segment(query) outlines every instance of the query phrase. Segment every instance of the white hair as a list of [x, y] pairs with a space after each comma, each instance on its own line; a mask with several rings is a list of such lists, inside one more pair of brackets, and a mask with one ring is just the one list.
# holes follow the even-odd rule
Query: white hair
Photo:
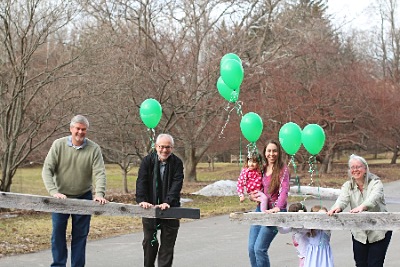
[[156, 142], [154, 143], [158, 144], [158, 143], [161, 138], [165, 138], [165, 137], [170, 139], [170, 142], [173, 147], [174, 145], [174, 141], [173, 137], [169, 134], [161, 133], [163, 134], [159, 134], [156, 139]]

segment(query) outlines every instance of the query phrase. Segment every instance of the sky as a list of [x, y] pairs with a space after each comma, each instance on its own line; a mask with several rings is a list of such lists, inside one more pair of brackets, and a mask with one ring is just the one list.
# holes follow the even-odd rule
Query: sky
[[374, 11], [371, 5], [377, 2], [374, 0], [328, 0], [328, 13], [332, 15], [336, 26], [342, 26], [346, 30], [353, 28], [362, 30], [366, 30], [372, 27], [378, 25], [379, 21], [376, 16], [373, 15]]

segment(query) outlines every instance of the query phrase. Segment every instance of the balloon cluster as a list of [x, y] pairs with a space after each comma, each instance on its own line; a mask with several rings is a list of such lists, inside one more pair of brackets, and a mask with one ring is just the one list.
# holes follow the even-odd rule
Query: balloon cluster
[[231, 112], [236, 109], [239, 116], [243, 117], [241, 105], [241, 101], [238, 101], [239, 97], [240, 90], [240, 86], [243, 80], [244, 76], [244, 71], [242, 66], [242, 62], [238, 55], [232, 53], [228, 53], [223, 56], [220, 61], [220, 77], [218, 78], [216, 86], [221, 96], [230, 103], [234, 103], [234, 107], [230, 109], [230, 104], [224, 109], [229, 112], [225, 124], [222, 129], [219, 138], [223, 135], [224, 130], [229, 122]]
[[[244, 71], [241, 60], [238, 55], [232, 53], [228, 53], [221, 58], [220, 65], [220, 76], [217, 82], [217, 87], [218, 91], [223, 98], [231, 103], [235, 103], [235, 107], [241, 118], [240, 126], [243, 136], [251, 143], [247, 146], [249, 155], [257, 150], [255, 142], [260, 138], [263, 128], [263, 123], [261, 117], [257, 114], [253, 112], [249, 112], [243, 116], [239, 99], [240, 87], [244, 77]], [[228, 114], [228, 118], [220, 134], [221, 135], [229, 120], [229, 115], [233, 109], [231, 109]]]
[[304, 148], [312, 155], [314, 156], [319, 153], [322, 149], [324, 145], [325, 141], [325, 134], [323, 129], [319, 125], [315, 124], [309, 124], [302, 130], [297, 124], [292, 122], [288, 122], [282, 126], [279, 132], [279, 140], [282, 146], [286, 153], [293, 156], [300, 148], [301, 144], [303, 144]]
[[310, 124], [305, 126], [303, 130], [296, 124], [292, 122], [288, 122], [282, 126], [279, 132], [279, 140], [283, 149], [287, 154], [291, 155], [291, 162], [295, 168], [294, 156], [300, 148], [301, 144], [303, 144], [304, 148], [312, 155], [309, 160], [311, 179], [310, 186], [313, 182], [313, 174], [315, 171], [315, 157], [322, 149], [324, 145], [325, 141], [325, 134], [323, 129], [317, 124]]
[[152, 131], [153, 135], [150, 139], [153, 148], [155, 133], [154, 128], [159, 124], [162, 114], [162, 108], [159, 102], [153, 98], [149, 98], [142, 102], [141, 106], [140, 107], [140, 117], [143, 123]]
[[244, 72], [241, 59], [235, 53], [229, 53], [224, 55], [221, 59], [220, 64], [220, 76], [217, 82], [217, 88], [222, 97], [228, 101], [234, 103], [238, 100], [239, 95], [240, 91], [240, 86], [243, 80], [244, 76]]

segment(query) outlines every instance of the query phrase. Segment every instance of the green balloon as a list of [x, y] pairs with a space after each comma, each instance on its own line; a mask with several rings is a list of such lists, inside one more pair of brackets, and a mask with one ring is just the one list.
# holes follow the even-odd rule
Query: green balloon
[[237, 60], [241, 65], [242, 63], [242, 62], [240, 58], [237, 54], [233, 53], [230, 53], [226, 54], [221, 58], [220, 63], [220, 68], [221, 68], [223, 64], [226, 60], [231, 59]]
[[325, 141], [325, 133], [323, 129], [319, 125], [315, 124], [309, 124], [303, 129], [302, 134], [302, 141], [303, 145], [308, 152], [312, 155], [315, 155], [319, 153], [322, 149], [324, 145]]
[[249, 112], [242, 117], [240, 124], [240, 126], [242, 133], [246, 139], [250, 142], [256, 142], [259, 138], [261, 135], [263, 128], [263, 123], [261, 117], [257, 114], [253, 112]]
[[233, 103], [237, 101], [239, 96], [240, 88], [236, 90], [234, 90], [227, 86], [222, 79], [222, 77], [218, 77], [220, 78], [217, 81], [217, 87], [218, 91], [222, 97], [228, 101]]
[[141, 106], [140, 107], [140, 116], [144, 124], [149, 128], [155, 128], [158, 124], [161, 118], [162, 114], [162, 108], [160, 104], [157, 100], [150, 98], [142, 102]]
[[299, 149], [301, 145], [302, 139], [302, 133], [301, 128], [297, 124], [292, 122], [288, 122], [282, 126], [279, 132], [279, 140], [282, 147], [285, 151], [286, 153], [290, 155], [294, 155]]
[[234, 59], [228, 59], [223, 62], [223, 63], [220, 69], [220, 73], [223, 80], [225, 84], [229, 87], [234, 90], [237, 90], [240, 86], [243, 80], [244, 76], [244, 71], [241, 63], [238, 61]]

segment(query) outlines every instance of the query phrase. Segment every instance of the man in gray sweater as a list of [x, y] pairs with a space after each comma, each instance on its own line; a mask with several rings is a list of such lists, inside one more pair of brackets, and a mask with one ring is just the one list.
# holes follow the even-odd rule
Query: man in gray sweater
[[[70, 128], [71, 135], [55, 140], [52, 145], [45, 160], [42, 172], [42, 177], [46, 188], [50, 195], [56, 198], [62, 199], [71, 198], [93, 200], [103, 204], [109, 202], [105, 199], [106, 181], [105, 167], [100, 147], [94, 142], [86, 138], [86, 135], [89, 125], [87, 118], [81, 115], [77, 115], [71, 119]], [[85, 265], [85, 256], [87, 236], [89, 232], [91, 216], [87, 215], [68, 214], [52, 213], [52, 222], [53, 228], [51, 241], [52, 249], [53, 262], [50, 266], [66, 266], [68, 255], [66, 237], [66, 230], [69, 217], [72, 217], [71, 263], [71, 267], [80, 267]], [[95, 180], [95, 194], [94, 199], [92, 194], [93, 176]]]

